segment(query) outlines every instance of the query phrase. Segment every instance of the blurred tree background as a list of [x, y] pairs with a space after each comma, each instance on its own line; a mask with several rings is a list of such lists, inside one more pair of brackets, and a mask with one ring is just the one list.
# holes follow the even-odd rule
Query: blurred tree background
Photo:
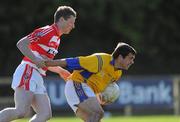
[[76, 28], [68, 35], [64, 35], [61, 39], [61, 44], [59, 49], [59, 53], [55, 58], [61, 58], [82, 55], [86, 55], [97, 52], [102, 52], [111, 53], [119, 41], [127, 42], [135, 47], [138, 52], [134, 66], [129, 69], [128, 74], [176, 74], [180, 73], [180, 25], [180, 0], [38, 0], [17, 0], [13, 1], [7, 0], [2, 0], [0, 3], [0, 51], [0, 76], [11, 76], [23, 57], [19, 50], [16, 48], [16, 44], [19, 39], [33, 31], [36, 28], [53, 23], [53, 15], [58, 6], [63, 5], [69, 5], [74, 8], [77, 13]]

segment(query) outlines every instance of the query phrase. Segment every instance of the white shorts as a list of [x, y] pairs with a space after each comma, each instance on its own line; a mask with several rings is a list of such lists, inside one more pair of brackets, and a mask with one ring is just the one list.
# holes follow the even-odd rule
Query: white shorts
[[65, 87], [65, 95], [68, 103], [75, 113], [76, 113], [76, 112], [78, 108], [78, 104], [82, 102], [90, 97], [96, 97], [95, 93], [92, 90], [86, 83], [80, 83], [74, 82], [71, 80], [70, 80], [66, 82]]
[[42, 76], [36, 69], [32, 67], [28, 64], [24, 63], [21, 63], [16, 69], [13, 75], [13, 78], [11, 86], [14, 90], [19, 87], [24, 88], [25, 90], [33, 92], [35, 94], [44, 94], [46, 93], [46, 89], [44, 85], [43, 77]]

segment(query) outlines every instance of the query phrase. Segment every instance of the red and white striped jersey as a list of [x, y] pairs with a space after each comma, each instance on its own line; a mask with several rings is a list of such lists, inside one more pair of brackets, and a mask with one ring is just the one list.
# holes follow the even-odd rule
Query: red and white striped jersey
[[[48, 25], [44, 27], [39, 28], [35, 30], [26, 37], [30, 40], [30, 44], [29, 47], [36, 57], [42, 58], [44, 56], [50, 58], [48, 59], [53, 59], [58, 52], [58, 48], [60, 44], [60, 32], [55, 24], [53, 24], [50, 26]], [[37, 68], [33, 62], [27, 57], [25, 56], [23, 59], [22, 63], [27, 63], [34, 67], [38, 69], [42, 75], [45, 75], [47, 70], [47, 68]]]

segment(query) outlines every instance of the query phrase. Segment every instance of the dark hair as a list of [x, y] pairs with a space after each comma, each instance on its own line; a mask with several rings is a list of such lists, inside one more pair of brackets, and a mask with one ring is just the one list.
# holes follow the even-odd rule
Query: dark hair
[[58, 20], [62, 17], [66, 20], [72, 15], [72, 16], [76, 17], [76, 12], [73, 10], [74, 9], [69, 6], [59, 6], [56, 11], [54, 15], [54, 21], [55, 23], [59, 21]]
[[113, 58], [115, 59], [120, 55], [124, 58], [130, 53], [132, 53], [134, 55], [138, 54], [137, 53], [135, 49], [131, 46], [125, 43], [121, 42], [119, 42], [112, 54]]

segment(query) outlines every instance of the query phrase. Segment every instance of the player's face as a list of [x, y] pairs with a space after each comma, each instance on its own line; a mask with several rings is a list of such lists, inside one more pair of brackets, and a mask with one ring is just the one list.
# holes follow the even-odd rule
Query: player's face
[[61, 25], [61, 30], [63, 33], [64, 34], [69, 34], [74, 27], [75, 29], [75, 21], [76, 17], [72, 16], [70, 16], [67, 20], [63, 19], [62, 18]]
[[134, 63], [135, 55], [134, 55], [131, 53], [130, 53], [124, 58], [120, 55], [118, 58], [118, 67], [119, 69], [123, 69], [128, 70], [129, 67]]

